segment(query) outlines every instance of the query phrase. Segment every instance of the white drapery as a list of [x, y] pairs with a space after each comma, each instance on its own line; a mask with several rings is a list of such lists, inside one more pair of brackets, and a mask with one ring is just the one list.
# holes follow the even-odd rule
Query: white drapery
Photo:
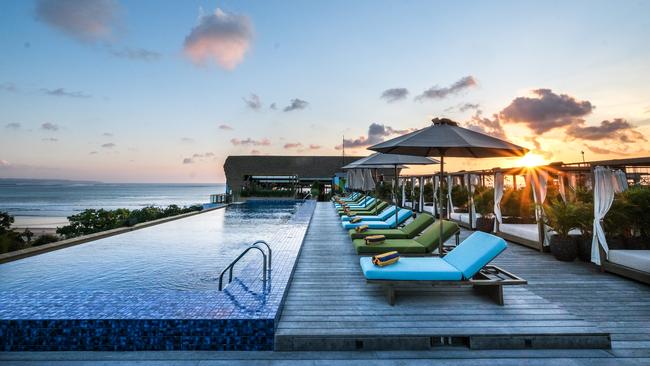
[[363, 186], [364, 186], [363, 190], [367, 192], [371, 191], [375, 189], [375, 182], [372, 175], [371, 169], [364, 169], [363, 172], [363, 178], [364, 178], [363, 182]]
[[474, 229], [474, 224], [476, 220], [476, 209], [474, 199], [474, 195], [476, 188], [479, 184], [479, 176], [474, 174], [469, 174], [468, 177], [469, 202], [470, 222], [470, 227]]
[[626, 180], [624, 185], [618, 185], [623, 183], [621, 183], [616, 173], [611, 170], [604, 167], [599, 166], [594, 168], [594, 182], [593, 180], [594, 187], [593, 191], [594, 197], [594, 214], [593, 231], [591, 255], [591, 261], [597, 265], [601, 265], [599, 250], [599, 244], [607, 256], [609, 252], [604, 230], [601, 224], [602, 221], [611, 207], [616, 193], [622, 192], [627, 184]]
[[626, 173], [624, 171], [620, 170], [616, 170], [614, 173], [615, 176], [617, 181], [618, 189], [622, 192], [628, 189], [628, 185]]
[[440, 211], [440, 204], [439, 206], [440, 198], [439, 192], [438, 190], [440, 185], [439, 182], [439, 176], [434, 174], [433, 179], [433, 197], [434, 215], [438, 214]]
[[502, 172], [496, 172], [494, 180], [494, 206], [493, 210], [495, 215], [495, 224], [494, 231], [497, 232], [497, 223], [500, 224], [502, 223], [502, 215], [500, 207], [500, 202], [503, 197], [504, 193], [504, 177]]
[[568, 202], [567, 201], [566, 191], [565, 182], [565, 178], [564, 174], [559, 174], [558, 177], [558, 189], [561, 197], [564, 203]]
[[346, 179], [344, 187], [346, 190], [350, 190], [353, 189], [351, 184], [352, 182], [352, 178], [353, 172], [352, 170], [348, 170], [346, 174]]
[[[539, 169], [531, 170], [531, 175], [528, 180], [532, 185], [535, 207], [535, 212], [537, 223], [544, 220], [544, 213], [543, 206], [547, 194], [548, 184], [548, 173]], [[543, 224], [544, 231], [543, 234], [544, 240], [543, 245], [545, 246], [549, 245], [549, 239], [550, 228]]]
[[420, 177], [419, 178], [419, 197], [418, 208], [421, 213], [424, 209], [424, 192], [425, 180], [423, 176], [422, 176]]
[[447, 218], [449, 218], [449, 214], [454, 213], [454, 208], [452, 200], [452, 194], [453, 178], [450, 174], [447, 177]]
[[401, 205], [399, 206], [403, 207], [405, 206], [406, 198], [405, 190], [406, 188], [406, 179], [402, 179], [402, 184]]

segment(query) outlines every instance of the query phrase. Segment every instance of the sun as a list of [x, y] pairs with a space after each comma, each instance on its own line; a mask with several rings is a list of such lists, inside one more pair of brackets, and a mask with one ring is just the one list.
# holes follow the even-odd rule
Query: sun
[[527, 153], [526, 155], [519, 159], [518, 164], [521, 166], [529, 167], [533, 167], [537, 166], [544, 165], [546, 164], [546, 160], [540, 155], [532, 153]]

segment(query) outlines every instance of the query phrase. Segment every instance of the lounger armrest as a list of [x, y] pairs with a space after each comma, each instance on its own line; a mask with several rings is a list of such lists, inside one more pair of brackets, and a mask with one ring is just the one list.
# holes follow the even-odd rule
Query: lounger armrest
[[499, 267], [492, 265], [485, 265], [469, 282], [474, 285], [493, 285], [497, 284], [504, 285], [520, 285], [527, 284], [527, 280], [524, 279]]

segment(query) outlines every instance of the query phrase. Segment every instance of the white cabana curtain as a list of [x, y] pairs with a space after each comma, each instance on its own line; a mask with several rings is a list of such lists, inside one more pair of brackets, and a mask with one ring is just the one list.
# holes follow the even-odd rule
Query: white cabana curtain
[[424, 209], [424, 194], [425, 180], [423, 176], [422, 176], [420, 177], [419, 178], [419, 197], [418, 208], [421, 213]]
[[352, 188], [351, 184], [352, 180], [352, 170], [348, 170], [346, 174], [346, 179], [344, 188], [347, 190], [351, 190]]
[[497, 232], [497, 223], [502, 225], [502, 215], [500, 207], [500, 203], [503, 197], [504, 193], [504, 178], [503, 173], [499, 172], [495, 174], [494, 185], [494, 209], [493, 209], [495, 216], [495, 224], [494, 231]]
[[594, 197], [594, 212], [593, 231], [591, 255], [591, 261], [597, 265], [601, 265], [599, 250], [600, 245], [603, 249], [607, 257], [609, 251], [604, 230], [601, 224], [602, 221], [611, 207], [616, 193], [620, 192], [624, 189], [619, 185], [619, 181], [615, 174], [612, 170], [599, 166], [594, 168], [594, 187], [593, 191]]
[[439, 203], [440, 201], [439, 192], [438, 190], [440, 185], [439, 176], [434, 174], [433, 179], [433, 197], [434, 215], [440, 212], [440, 207]]
[[480, 179], [478, 175], [473, 174], [469, 174], [468, 179], [469, 201], [469, 207], [470, 215], [472, 219], [471, 227], [473, 228], [476, 220], [476, 211], [474, 199], [474, 195], [476, 188], [480, 183]]
[[363, 172], [364, 172], [363, 177], [364, 175], [364, 191], [368, 191], [367, 192], [371, 191], [375, 189], [375, 182], [372, 175], [371, 169], [364, 169]]
[[559, 174], [558, 177], [558, 189], [561, 197], [564, 203], [567, 203], [566, 189], [565, 184], [565, 177], [563, 174]]
[[[547, 194], [548, 186], [548, 173], [541, 170], [534, 170], [530, 173], [531, 175], [527, 181], [532, 185], [535, 207], [535, 213], [537, 222], [544, 220], [544, 211], [543, 206]], [[543, 246], [549, 245], [550, 240], [549, 236], [550, 228], [543, 224], [544, 232], [543, 234], [544, 238]]]
[[447, 177], [447, 216], [448, 218], [451, 213], [454, 213], [454, 206], [452, 200], [452, 192], [453, 180], [453, 176], [449, 175]]
[[614, 174], [616, 178], [619, 190], [622, 192], [628, 189], [628, 185], [626, 173], [624, 171], [620, 170], [615, 170]]
[[402, 179], [402, 183], [401, 200], [401, 205], [399, 206], [403, 207], [405, 206], [406, 198], [406, 179]]

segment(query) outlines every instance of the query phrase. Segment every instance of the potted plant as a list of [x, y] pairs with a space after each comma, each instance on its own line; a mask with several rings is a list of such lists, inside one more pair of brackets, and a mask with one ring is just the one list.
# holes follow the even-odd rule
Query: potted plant
[[546, 224], [552, 228], [556, 234], [550, 237], [550, 249], [555, 258], [562, 261], [573, 261], [577, 255], [577, 245], [575, 240], [569, 235], [570, 231], [579, 227], [578, 220], [578, 210], [576, 205], [571, 203], [566, 203], [560, 200], [553, 200], [551, 203], [545, 206], [545, 218]]
[[637, 250], [641, 250], [650, 249], [650, 209], [650, 187], [638, 185], [630, 188], [623, 193], [622, 197], [628, 204], [626, 208], [630, 223], [631, 228], [629, 235], [626, 239], [626, 249]]
[[488, 233], [493, 232], [494, 226], [494, 220], [495, 220], [493, 212], [494, 204], [494, 191], [490, 189], [476, 189], [474, 197], [474, 201], [476, 212], [481, 215], [476, 220], [476, 229]]

